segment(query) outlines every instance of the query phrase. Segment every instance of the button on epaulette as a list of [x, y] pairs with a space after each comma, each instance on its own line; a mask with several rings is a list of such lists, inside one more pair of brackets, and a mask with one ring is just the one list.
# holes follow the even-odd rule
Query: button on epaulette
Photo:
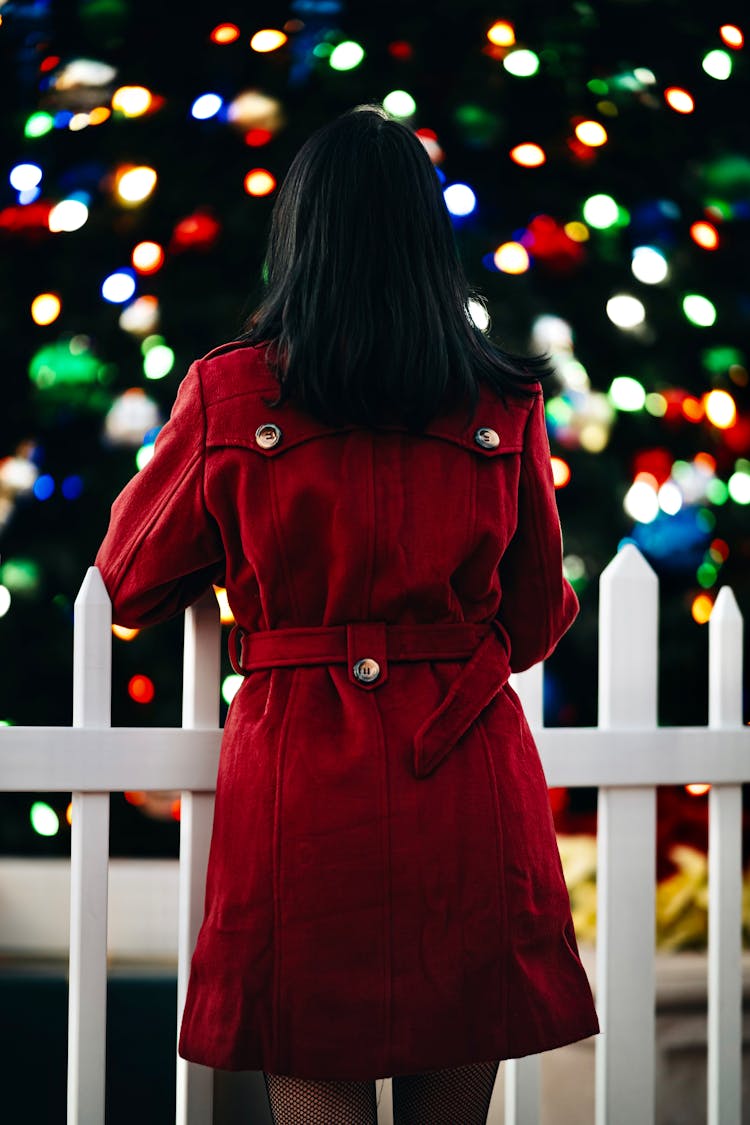
[[370, 683], [375, 681], [380, 674], [380, 666], [377, 661], [371, 658], [364, 658], [357, 661], [353, 667], [353, 673], [356, 678], [364, 683]]
[[280, 428], [276, 424], [270, 423], [265, 423], [258, 427], [255, 433], [255, 437], [257, 444], [264, 448], [271, 448], [278, 444], [282, 436]]
[[484, 448], [493, 449], [497, 447], [500, 442], [500, 438], [498, 434], [494, 429], [487, 427], [482, 427], [477, 429], [474, 435], [474, 439], [476, 443]]

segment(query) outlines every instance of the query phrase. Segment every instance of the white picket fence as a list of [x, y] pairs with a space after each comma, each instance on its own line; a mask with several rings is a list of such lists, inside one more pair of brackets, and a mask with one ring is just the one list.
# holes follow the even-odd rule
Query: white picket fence
[[[542, 728], [542, 665], [513, 678], [536, 737], [549, 786], [598, 786], [598, 832], [596, 998], [602, 1031], [595, 1041], [595, 1125], [653, 1125], [655, 1109], [655, 786], [709, 782], [708, 1125], [741, 1125], [741, 784], [750, 781], [750, 730], [742, 726], [742, 619], [730, 588], [720, 590], [710, 621], [708, 727], [657, 727], [658, 579], [636, 548], [627, 544], [601, 575], [599, 622], [599, 726], [586, 728]], [[0, 727], [0, 790], [72, 792], [68, 1085], [68, 1125], [104, 1125], [105, 1096], [109, 793], [131, 790], [181, 790], [179, 889], [177, 1031], [183, 1008], [190, 960], [201, 921], [220, 742], [219, 697], [221, 627], [217, 602], [211, 591], [185, 613], [182, 728], [111, 728], [111, 605], [98, 570], [91, 567], [75, 602], [73, 727]], [[536, 1055], [504, 1063], [505, 1125], [537, 1125], [540, 1112], [540, 1057]], [[213, 1071], [178, 1058], [175, 1039], [177, 1125], [212, 1125]]]

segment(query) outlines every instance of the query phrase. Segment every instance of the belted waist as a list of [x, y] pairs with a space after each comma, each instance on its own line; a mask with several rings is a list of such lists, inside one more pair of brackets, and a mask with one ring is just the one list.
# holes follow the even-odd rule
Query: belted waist
[[320, 664], [347, 664], [349, 681], [362, 690], [376, 690], [388, 681], [388, 663], [410, 661], [468, 661], [453, 681], [441, 703], [422, 723], [414, 735], [414, 774], [421, 778], [433, 772], [483, 710], [500, 691], [510, 675], [510, 645], [506, 631], [497, 620], [486, 623], [392, 624], [380, 621], [353, 622], [344, 625], [294, 627], [248, 632], [236, 624], [229, 634], [229, 656], [234, 671], [242, 676], [263, 668]]

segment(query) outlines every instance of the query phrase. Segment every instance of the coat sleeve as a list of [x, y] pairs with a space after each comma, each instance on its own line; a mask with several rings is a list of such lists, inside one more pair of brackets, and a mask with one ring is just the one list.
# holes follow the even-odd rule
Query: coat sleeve
[[511, 648], [511, 670], [521, 672], [549, 656], [579, 613], [578, 599], [562, 570], [562, 534], [555, 496], [544, 410], [544, 400], [540, 389], [534, 400], [526, 425], [520, 471], [517, 528], [499, 564], [501, 602], [496, 618], [508, 635]]
[[95, 558], [112, 603], [113, 621], [124, 626], [137, 628], [152, 625], [176, 616], [213, 584], [224, 582], [225, 556], [219, 527], [206, 508], [203, 487], [205, 451], [205, 418], [198, 361], [192, 365], [180, 385], [169, 419], [157, 435], [152, 458], [128, 483], [112, 504], [108, 529]]

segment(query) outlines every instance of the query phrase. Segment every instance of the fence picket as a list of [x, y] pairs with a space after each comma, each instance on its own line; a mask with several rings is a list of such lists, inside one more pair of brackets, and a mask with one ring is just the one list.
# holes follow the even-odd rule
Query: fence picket
[[[709, 855], [708, 1018], [707, 1125], [739, 1125], [741, 1117], [742, 989], [741, 965], [742, 921], [742, 791], [740, 784], [713, 785], [709, 793]], [[742, 679], [743, 621], [732, 591], [725, 586], [718, 594], [709, 622], [709, 727], [722, 729], [742, 726]]]
[[[181, 1023], [192, 955], [203, 916], [205, 883], [214, 807], [214, 792], [194, 792], [186, 790], [181, 793], [179, 874], [177, 1030]], [[218, 603], [211, 590], [185, 612], [182, 724], [184, 729], [212, 729], [219, 727], [220, 709], [219, 679], [221, 626]], [[176, 1074], [176, 1125], [211, 1125], [213, 1118], [213, 1069], [189, 1062], [177, 1055]]]
[[[597, 825], [597, 1006], [602, 1030], [596, 1041], [596, 1125], [653, 1125], [655, 1094], [655, 922], [656, 790], [654, 786], [631, 786], [599, 789]], [[627, 544], [603, 571], [600, 582], [599, 635], [599, 727], [604, 729], [656, 726], [658, 578], [635, 546]]]
[[[103, 1125], [105, 1119], [108, 871], [109, 855], [109, 792], [77, 792], [72, 792], [71, 843], [69, 999], [69, 1026], [67, 1110], [68, 1125]], [[74, 603], [73, 727], [108, 728], [111, 724], [111, 604], [99, 571], [90, 566]]]
[[[516, 1059], [508, 1059], [504, 1067], [504, 1125], [538, 1125], [540, 1114], [541, 1092], [541, 1055], [535, 1054]], [[543, 725], [543, 664], [539, 663], [523, 673], [515, 674], [511, 677], [512, 685], [519, 695], [528, 723], [532, 729], [540, 729]]]

